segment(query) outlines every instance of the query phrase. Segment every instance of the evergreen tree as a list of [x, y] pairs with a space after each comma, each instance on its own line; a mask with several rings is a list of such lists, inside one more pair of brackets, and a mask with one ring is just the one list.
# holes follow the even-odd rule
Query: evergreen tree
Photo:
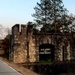
[[35, 20], [38, 26], [43, 25], [50, 24], [50, 13], [51, 5], [50, 7], [51, 3], [50, 0], [40, 0], [40, 3], [37, 2], [37, 6], [33, 9], [35, 9], [35, 14], [34, 12], [33, 17], [37, 18]]
[[29, 21], [27, 24], [28, 25], [32, 25], [33, 27], [33, 34], [35, 34], [39, 32], [39, 31], [36, 27], [36, 23], [32, 22]]
[[[62, 25], [66, 24], [64, 23], [65, 22], [67, 21], [65, 17], [64, 17], [64, 13], [65, 15], [67, 11], [65, 10], [62, 0], [40, 0], [40, 3], [37, 2], [37, 6], [35, 6], [34, 10], [35, 8], [35, 13], [33, 14], [33, 18], [34, 17], [36, 22], [38, 26], [43, 26], [42, 29], [42, 31], [47, 32], [51, 30], [58, 31], [58, 28], [61, 27], [62, 27]], [[63, 17], [64, 19], [64, 22], [63, 21]], [[67, 22], [67, 24], [68, 24], [68, 23]]]

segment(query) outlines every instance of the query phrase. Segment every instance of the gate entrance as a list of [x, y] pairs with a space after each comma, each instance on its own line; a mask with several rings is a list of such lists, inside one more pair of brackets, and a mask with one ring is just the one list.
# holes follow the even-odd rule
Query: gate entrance
[[53, 61], [54, 59], [54, 45], [50, 44], [43, 44], [39, 46], [39, 62], [44, 61]]

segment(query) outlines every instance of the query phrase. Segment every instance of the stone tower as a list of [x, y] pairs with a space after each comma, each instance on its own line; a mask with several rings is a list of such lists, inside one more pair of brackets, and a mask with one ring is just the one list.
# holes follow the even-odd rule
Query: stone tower
[[33, 26], [29, 25], [28, 26], [21, 24], [22, 25], [17, 24], [13, 26], [12, 29], [11, 42], [11, 47], [10, 56], [10, 60], [13, 60], [13, 62], [18, 63], [32, 62], [36, 61], [35, 56], [36, 53], [35, 50], [32, 38], [32, 32], [33, 34], [32, 27]]

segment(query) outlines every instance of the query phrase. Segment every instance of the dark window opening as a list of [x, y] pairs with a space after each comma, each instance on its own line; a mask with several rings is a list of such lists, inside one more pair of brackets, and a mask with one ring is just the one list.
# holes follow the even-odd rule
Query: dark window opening
[[39, 62], [44, 61], [53, 61], [54, 59], [54, 45], [50, 44], [43, 44], [39, 46]]

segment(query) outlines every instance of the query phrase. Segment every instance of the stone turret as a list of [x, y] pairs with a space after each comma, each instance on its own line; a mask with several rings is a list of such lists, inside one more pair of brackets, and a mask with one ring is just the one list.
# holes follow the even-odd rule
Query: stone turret
[[13, 53], [13, 57], [12, 57], [15, 63], [20, 63], [31, 62], [35, 62], [36, 61], [35, 56], [36, 55], [35, 44], [33, 40], [33, 26], [31, 25], [26, 25], [28, 26], [21, 24], [22, 25], [17, 24], [13, 26], [12, 29], [12, 38], [11, 38], [13, 43], [11, 48], [13, 49], [10, 51], [13, 51], [9, 54]]
[[14, 44], [13, 45], [13, 50], [14, 54], [13, 55], [13, 59], [15, 63], [21, 63], [26, 62], [25, 58], [26, 59], [27, 52], [26, 45], [26, 38], [27, 40], [26, 33], [27, 35], [26, 31], [27, 31], [26, 25], [22, 25], [16, 24], [16, 25], [12, 27], [12, 31], [13, 39], [12, 37], [13, 41]]

